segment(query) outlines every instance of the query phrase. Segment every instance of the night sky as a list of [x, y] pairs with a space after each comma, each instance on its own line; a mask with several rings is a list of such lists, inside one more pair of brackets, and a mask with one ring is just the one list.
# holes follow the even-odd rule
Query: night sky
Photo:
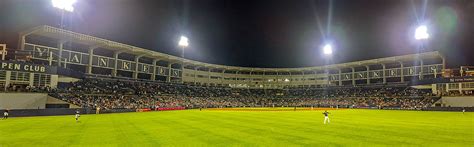
[[[180, 55], [177, 44], [179, 37], [185, 34], [190, 40], [190, 45], [186, 50], [186, 57], [194, 60], [217, 64], [252, 67], [303, 67], [346, 62], [437, 50], [448, 56], [448, 65], [453, 68], [462, 65], [474, 65], [474, 0], [309, 0], [78, 0], [74, 12], [65, 14], [65, 28], [77, 32], [174, 55]], [[48, 25], [59, 27], [61, 12], [51, 6], [50, 0], [0, 0], [0, 43], [8, 43], [9, 48], [16, 48], [19, 31], [39, 25]], [[420, 49], [420, 43], [413, 39], [414, 28], [420, 23], [427, 24], [431, 37], [425, 44], [425, 49]], [[331, 57], [322, 56], [321, 47], [326, 42], [333, 42], [336, 53]]]

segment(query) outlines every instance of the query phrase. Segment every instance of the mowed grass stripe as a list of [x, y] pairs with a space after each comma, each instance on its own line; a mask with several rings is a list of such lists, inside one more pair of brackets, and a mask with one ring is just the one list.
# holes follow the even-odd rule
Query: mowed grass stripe
[[[226, 145], [231, 143], [236, 142], [240, 144], [244, 144], [244, 142], [237, 141], [235, 137], [228, 133], [231, 132], [224, 132], [221, 130], [215, 130], [219, 127], [219, 123], [211, 123], [200, 120], [196, 121], [192, 119], [192, 115], [197, 115], [193, 113], [187, 113], [183, 115], [173, 115], [174, 117], [163, 121], [171, 121], [175, 125], [181, 126], [180, 130], [184, 134], [190, 135], [189, 138], [198, 139], [197, 142], [203, 145], [217, 145], [221, 144]], [[176, 140], [177, 143], [181, 142], [181, 140]], [[168, 112], [163, 112], [166, 113]]]
[[140, 113], [107, 114], [95, 115], [82, 115], [80, 123], [75, 123], [73, 116], [31, 117], [9, 119], [0, 121], [0, 146], [25, 146], [29, 145], [60, 146], [68, 146], [72, 145], [83, 146], [93, 145], [106, 146], [231, 146], [336, 146], [344, 145], [351, 146], [381, 145], [426, 146], [473, 146], [473, 113], [447, 112], [437, 112], [366, 110], [330, 110], [331, 125], [322, 125], [323, 118], [322, 111], [268, 111], [264, 112], [252, 111], [205, 111], [194, 110]]
[[[265, 118], [260, 118], [256, 115], [247, 115], [243, 117], [251, 123], [248, 124], [256, 124], [249, 128], [258, 128], [262, 126], [265, 128], [257, 130], [261, 133], [268, 132], [269, 130], [273, 130], [269, 134], [273, 135], [278, 134], [280, 138], [275, 139], [276, 144], [282, 141], [285, 141], [301, 145], [306, 142], [307, 143], [309, 142], [313, 144], [337, 144], [334, 138], [340, 138], [345, 140], [349, 144], [352, 138], [347, 138], [347, 136], [336, 134], [333, 132], [329, 132], [324, 133], [324, 127], [329, 127], [329, 125], [325, 126], [318, 126], [322, 123], [316, 123], [313, 121], [309, 121], [309, 123], [303, 123], [311, 125], [308, 127], [302, 127], [298, 130], [295, 128], [299, 128], [297, 126], [301, 126], [302, 122], [295, 122], [296, 119], [285, 117], [287, 116], [291, 116], [298, 113], [287, 112], [278, 114], [281, 115], [278, 120], [273, 119], [272, 122], [277, 122], [279, 123], [262, 124], [258, 124], [258, 120], [269, 120]], [[283, 125], [288, 122], [292, 123], [288, 125]], [[313, 129], [313, 131], [305, 131], [309, 129]], [[235, 114], [240, 115], [240, 112]], [[277, 113], [271, 115], [278, 115]], [[305, 120], [300, 118], [299, 118], [299, 120]], [[317, 138], [311, 136], [318, 136]], [[271, 126], [269, 128], [265, 126]], [[283, 131], [285, 133], [279, 133]], [[306, 132], [310, 134], [302, 133]], [[326, 136], [322, 136], [323, 133]], [[267, 114], [263, 116], [268, 116]], [[288, 126], [293, 126], [289, 128]], [[352, 141], [355, 143], [355, 140]], [[256, 117], [258, 118], [251, 118]], [[326, 139], [331, 138], [333, 139]]]
[[175, 118], [174, 122], [176, 123], [187, 127], [188, 128], [184, 130], [187, 130], [193, 133], [196, 133], [194, 137], [199, 138], [203, 141], [209, 145], [216, 145], [221, 146], [226, 145], [233, 142], [237, 142], [244, 145], [247, 143], [243, 140], [239, 140], [228, 133], [235, 133], [231, 131], [233, 130], [223, 128], [221, 124], [219, 123], [212, 123], [203, 121], [204, 119], [205, 118], [200, 119], [200, 118], [193, 119], [193, 115], [186, 115], [184, 116]]
[[[220, 116], [220, 119], [213, 120], [212, 117], [206, 117], [206, 118], [208, 122], [217, 121], [216, 124], [222, 124], [214, 127], [224, 128], [228, 129], [231, 134], [235, 137], [242, 141], [251, 140], [267, 144], [274, 144], [279, 141], [283, 141], [281, 140], [283, 139], [281, 138], [276, 138], [280, 136], [275, 133], [271, 136], [262, 135], [262, 133], [265, 133], [272, 130], [266, 129], [264, 129], [260, 127], [256, 127], [247, 125], [240, 125], [243, 124], [249, 124], [247, 123], [238, 123], [231, 121], [234, 120], [241, 120], [246, 117], [237, 116], [225, 117]], [[285, 140], [289, 139], [293, 139], [293, 136], [286, 134], [286, 138], [283, 138], [284, 141]], [[258, 123], [256, 119], [254, 123], [258, 125], [258, 124]], [[261, 123], [260, 126], [264, 126]], [[298, 143], [293, 143], [296, 144], [300, 144]], [[264, 136], [266, 137], [261, 137]]]
[[[317, 139], [313, 138], [311, 139], [321, 141], [328, 140], [328, 138], [333, 138], [331, 139], [329, 140], [335, 140], [334, 138], [337, 138], [345, 140], [348, 144], [352, 144], [354, 145], [360, 143], [360, 139], [358, 134], [345, 131], [338, 129], [338, 124], [334, 122], [337, 118], [331, 117], [332, 123], [327, 125], [323, 125], [323, 118], [322, 111], [318, 112], [313, 112], [313, 114], [310, 114], [313, 121], [309, 121], [308, 124], [310, 124], [310, 128], [302, 127], [301, 126], [300, 130], [293, 130], [296, 132], [304, 131], [310, 129], [315, 130], [310, 132], [314, 133], [318, 133], [314, 135], [321, 136], [323, 137], [315, 138]], [[292, 118], [287, 117], [286, 116], [287, 120], [282, 122], [288, 123], [287, 122], [293, 119], [297, 119], [298, 118], [290, 117]], [[374, 143], [383, 143], [376, 139], [371, 142]], [[332, 111], [331, 110], [332, 114], [338, 113], [337, 111]], [[338, 132], [344, 132], [344, 134], [340, 133]], [[303, 123], [299, 125], [303, 125], [305, 123]], [[291, 113], [290, 116], [292, 116]]]
[[176, 122], [176, 117], [184, 117], [185, 114], [180, 115], [176, 115], [176, 112], [161, 112], [157, 113], [150, 113], [157, 118], [155, 120], [154, 118], [154, 123], [152, 125], [155, 129], [151, 134], [160, 141], [160, 145], [178, 145], [189, 142], [194, 142], [196, 146], [197, 145], [202, 146], [206, 144], [194, 136], [197, 136], [195, 135], [201, 133], [188, 129], [187, 125], [184, 125]]
[[[340, 124], [333, 122], [338, 119], [336, 118], [331, 118], [332, 120], [332, 124], [330, 125], [322, 125], [323, 118], [321, 114], [322, 111], [318, 113], [314, 113], [320, 117], [314, 118], [318, 120], [316, 121], [309, 121], [309, 123], [307, 124], [314, 125], [307, 128], [303, 126], [302, 130], [294, 130], [297, 132], [301, 131], [304, 132], [306, 128], [307, 129], [312, 129], [316, 130], [312, 132], [319, 132], [319, 134], [315, 134], [321, 136], [324, 138], [311, 138], [314, 140], [322, 141], [326, 140], [326, 137], [335, 139], [334, 138], [334, 137], [343, 139], [344, 141], [345, 142], [350, 143], [354, 145], [362, 142], [360, 141], [363, 140], [368, 140], [372, 143], [376, 143], [383, 144], [385, 143], [384, 139], [375, 135], [369, 137], [358, 134], [362, 134], [359, 132], [354, 132], [352, 133], [347, 131], [347, 129], [339, 129]], [[282, 121], [280, 122], [295, 122], [290, 120], [295, 119], [293, 118], [289, 118], [288, 120]], [[359, 127], [356, 125], [351, 125], [357, 127]], [[339, 133], [339, 132], [343, 132], [344, 133]], [[332, 112], [335, 113], [337, 112]], [[310, 114], [313, 115], [315, 114]], [[315, 117], [310, 117], [313, 118]], [[331, 128], [326, 128], [329, 127]]]
[[[64, 120], [64, 117], [54, 117], [34, 117], [34, 119], [26, 118], [9, 118], [9, 120], [2, 120], [5, 121], [9, 121], [13, 120], [19, 124], [14, 123], [9, 125], [8, 129], [0, 128], [1, 132], [0, 142], [10, 142], [12, 138], [14, 138], [33, 145], [38, 144], [43, 144], [51, 142], [52, 144], [58, 140], [52, 140], [47, 137], [51, 134], [56, 134], [50, 130], [53, 130], [63, 128], [67, 124]], [[10, 143], [21, 145], [23, 142], [12, 142]], [[45, 129], [44, 126], [50, 126], [48, 129]], [[4, 124], [0, 121], [0, 127]], [[51, 127], [51, 124], [55, 124], [55, 126]]]
[[[257, 134], [259, 135], [264, 134], [268, 134], [270, 138], [271, 138], [273, 143], [278, 144], [278, 142], [287, 141], [285, 142], [302, 145], [301, 144], [300, 142], [289, 142], [292, 140], [299, 140], [305, 138], [301, 136], [298, 136], [298, 134], [290, 133], [293, 130], [287, 129], [288, 128], [280, 123], [283, 122], [283, 117], [263, 118], [260, 116], [250, 113], [232, 113], [237, 115], [229, 115], [234, 117], [224, 118], [222, 119], [227, 120], [242, 120], [240, 121], [241, 123], [244, 119], [246, 123], [242, 123], [236, 124], [236, 128], [246, 128], [246, 132], [247, 131], [255, 132], [252, 134]], [[266, 136], [268, 135], [264, 135], [262, 136]]]
[[[426, 135], [420, 136], [420, 132], [427, 134], [430, 129], [427, 129], [422, 123], [412, 122], [411, 121], [412, 116], [408, 115], [405, 119], [400, 119], [400, 116], [393, 116], [389, 118], [370, 114], [366, 114], [371, 116], [374, 118], [369, 118], [361, 117], [365, 120], [371, 120], [369, 121], [357, 121], [361, 123], [355, 123], [359, 127], [354, 127], [348, 123], [344, 123], [340, 125], [345, 125], [347, 129], [351, 129], [358, 132], [365, 131], [369, 131], [374, 134], [371, 136], [377, 136], [384, 135], [388, 137], [385, 140], [397, 139], [394, 141], [400, 141], [409, 144], [415, 144], [420, 143], [424, 141], [437, 141], [438, 139], [443, 140], [448, 140], [453, 141], [452, 138], [439, 138], [439, 136], [434, 138], [429, 138], [423, 137]], [[351, 116], [340, 118], [344, 122], [348, 122], [353, 119]], [[433, 128], [433, 134], [439, 134], [439, 129]], [[404, 121], [389, 119], [395, 117]], [[393, 129], [385, 129], [387, 128], [395, 128]], [[417, 113], [423, 113], [422, 111]]]

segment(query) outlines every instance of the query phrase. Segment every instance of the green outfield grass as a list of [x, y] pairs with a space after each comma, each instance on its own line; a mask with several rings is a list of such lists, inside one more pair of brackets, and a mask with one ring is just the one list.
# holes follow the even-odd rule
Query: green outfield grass
[[412, 146], [474, 146], [474, 113], [448, 112], [440, 112], [372, 110], [347, 110], [330, 110], [331, 125], [323, 125], [323, 119], [322, 110], [312, 111], [248, 111], [194, 110], [113, 114], [83, 115], [79, 123], [75, 122], [73, 115], [67, 116], [33, 117], [13, 118], [6, 120], [0, 120], [0, 146], [67, 146], [71, 145], [84, 146], [94, 145], [123, 146], [316, 146], [365, 146], [369, 145]]

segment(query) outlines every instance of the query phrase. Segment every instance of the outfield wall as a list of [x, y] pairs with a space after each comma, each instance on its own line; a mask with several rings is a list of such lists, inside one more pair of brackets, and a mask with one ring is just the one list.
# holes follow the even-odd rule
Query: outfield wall
[[455, 96], [451, 97], [442, 97], [440, 101], [443, 107], [474, 107], [474, 96]]
[[48, 95], [44, 93], [0, 93], [0, 109], [11, 109], [9, 110], [16, 109], [45, 109], [45, 107], [47, 100]]
[[76, 105], [72, 104], [71, 104], [62, 100], [49, 96], [48, 95], [46, 105], [46, 109], [51, 108], [82, 108]]
[[[59, 108], [57, 109], [19, 109], [11, 110], [9, 116], [12, 117], [18, 117], [37, 116], [45, 116], [64, 115], [71, 115], [71, 116], [75, 114], [76, 110], [79, 110], [81, 114], [95, 114], [95, 110], [94, 109], [76, 108]], [[112, 109], [108, 110], [101, 110], [100, 112], [101, 114], [108, 113], [119, 113], [132, 112], [136, 112], [136, 110], [134, 109]]]

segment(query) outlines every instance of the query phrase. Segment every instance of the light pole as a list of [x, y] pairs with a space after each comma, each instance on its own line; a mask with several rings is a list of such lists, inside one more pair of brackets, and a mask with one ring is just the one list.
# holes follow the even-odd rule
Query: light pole
[[179, 40], [178, 44], [181, 48], [182, 51], [181, 54], [182, 61], [181, 66], [181, 83], [184, 83], [184, 79], [183, 81], [184, 75], [184, 54], [185, 48], [189, 45], [188, 40], [188, 38], [184, 36], [181, 36], [180, 41]]
[[421, 50], [424, 50], [428, 39], [430, 38], [430, 35], [428, 31], [428, 27], [425, 25], [421, 25], [419, 26], [415, 29], [414, 38], [414, 39], [418, 41], [419, 45], [419, 48], [421, 48]]
[[[326, 64], [328, 64], [331, 59], [331, 57], [333, 53], [333, 48], [331, 44], [330, 43], [327, 43], [322, 47], [322, 51], [324, 55], [326, 58]], [[328, 67], [328, 65], [325, 65], [325, 69], [324, 67], [325, 72], [327, 75], [327, 80], [328, 86], [331, 84], [330, 79], [331, 78], [330, 73]]]
[[[74, 8], [73, 5], [78, 1], [76, 0], [51, 0], [52, 6], [61, 10], [61, 15], [60, 24], [59, 24], [61, 29], [64, 29], [64, 23], [63, 25], [64, 17], [64, 13], [67, 12], [71, 12], [71, 14], [74, 10]], [[62, 42], [61, 44], [60, 42], [61, 46], [59, 49], [58, 60], [58, 66], [62, 65], [61, 64], [62, 54]], [[65, 57], [64, 60], [64, 67], [66, 68], [67, 59]], [[50, 57], [52, 61], [52, 55], [50, 52], [50, 56], [49, 59]], [[51, 61], [50, 61], [50, 65], [51, 65]]]
[[[421, 52], [425, 51], [427, 44], [427, 42], [430, 37], [430, 35], [428, 31], [428, 27], [427, 26], [422, 24], [423, 25], [420, 25], [415, 29], [414, 38], [418, 41], [419, 45], [418, 44], [417, 54], [419, 54]], [[419, 79], [422, 79], [423, 77], [423, 61], [422, 59], [418, 59], [421, 63], [420, 62], [421, 70], [419, 73]], [[417, 58], [419, 58], [418, 55]]]
[[61, 10], [61, 18], [60, 27], [62, 28], [64, 27], [63, 22], [64, 12], [72, 12], [74, 11], [74, 7], [72, 6], [78, 1], [76, 0], [51, 0], [52, 4], [52, 6]]

